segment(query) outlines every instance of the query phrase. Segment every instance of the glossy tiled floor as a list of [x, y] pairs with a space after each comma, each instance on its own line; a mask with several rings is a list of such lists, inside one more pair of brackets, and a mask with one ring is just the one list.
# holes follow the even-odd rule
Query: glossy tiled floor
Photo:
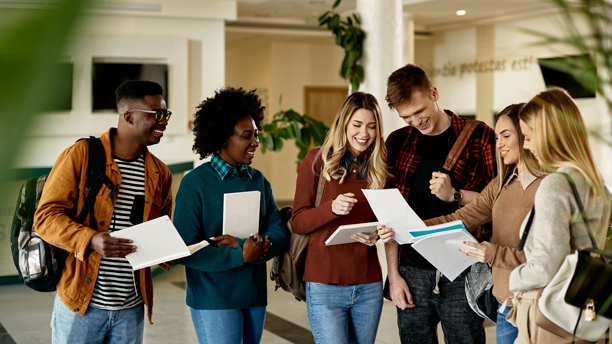
[[[26, 344], [51, 343], [51, 331], [49, 326], [54, 298], [54, 293], [40, 293], [33, 291], [22, 285], [0, 286], [0, 344]], [[153, 325], [145, 325], [145, 344], [197, 343], [188, 308], [185, 304], [184, 271], [181, 266], [176, 266], [169, 272], [162, 273], [154, 278], [155, 298]], [[278, 344], [285, 343], [313, 343], [309, 327], [305, 303], [296, 301], [290, 294], [280, 290], [275, 292], [273, 283], [269, 281], [269, 301], [267, 321], [262, 343]], [[376, 342], [383, 344], [400, 343], [397, 331], [395, 306], [390, 302], [385, 302]], [[487, 343], [495, 343], [495, 324], [486, 324]], [[444, 342], [439, 330], [440, 343]]]

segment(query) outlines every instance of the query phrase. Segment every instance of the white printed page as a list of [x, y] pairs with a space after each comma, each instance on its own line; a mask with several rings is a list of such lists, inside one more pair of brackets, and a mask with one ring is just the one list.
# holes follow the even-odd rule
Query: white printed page
[[376, 190], [364, 189], [362, 190], [379, 222], [394, 230], [394, 239], [400, 244], [406, 244], [414, 242], [414, 238], [410, 231], [417, 229], [422, 229], [427, 228], [425, 224], [408, 204], [397, 188], [391, 189], [382, 189]]

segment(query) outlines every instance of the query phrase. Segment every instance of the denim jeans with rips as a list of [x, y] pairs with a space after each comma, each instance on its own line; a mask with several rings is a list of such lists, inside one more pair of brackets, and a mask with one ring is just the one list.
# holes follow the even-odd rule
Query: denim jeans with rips
[[382, 282], [342, 286], [335, 284], [327, 284], [306, 282], [306, 293], [308, 316], [314, 339], [317, 344], [343, 344], [354, 343], [367, 344], [374, 343], [382, 309], [383, 297]]
[[200, 344], [256, 344], [260, 343], [262, 336], [264, 327], [266, 312], [266, 306], [239, 309], [205, 310], [194, 309], [190, 307], [191, 315], [198, 339]]
[[[452, 282], [443, 275], [436, 283], [436, 270], [412, 266], [401, 265], [399, 269], [400, 274], [406, 281], [411, 293], [415, 307], [403, 310], [397, 309], [399, 331], [401, 343], [430, 344], [438, 343], [437, 330], [437, 324], [441, 323], [446, 343], [459, 344], [485, 344], [486, 340], [484, 325], [484, 319], [479, 316], [470, 308], [465, 295], [465, 279], [463, 275], [459, 276]], [[438, 293], [434, 292], [437, 286]]]
[[144, 304], [142, 303], [130, 308], [114, 311], [101, 310], [90, 306], [83, 316], [76, 314], [66, 306], [56, 293], [51, 323], [53, 344], [71, 344], [75, 343], [86, 344], [139, 344], [143, 343], [144, 324]]

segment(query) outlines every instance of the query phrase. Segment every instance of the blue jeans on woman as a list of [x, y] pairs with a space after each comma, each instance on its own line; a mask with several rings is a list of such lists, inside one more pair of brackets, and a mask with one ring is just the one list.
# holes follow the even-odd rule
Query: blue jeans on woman
[[315, 342], [319, 344], [331, 343], [336, 344], [358, 343], [363, 344], [374, 343], [382, 310], [383, 298], [382, 282], [344, 286], [333, 284], [325, 284], [310, 282], [306, 282], [306, 298], [309, 321]]
[[212, 310], [201, 310], [190, 308], [192, 319], [198, 339], [200, 344], [256, 344], [260, 343], [264, 327], [266, 311], [266, 306], [240, 309]]
[[501, 302], [498, 307], [496, 326], [496, 344], [513, 344], [518, 335], [518, 328], [513, 325], [506, 320], [507, 315], [512, 308], [513, 307], [507, 306], [502, 314], [499, 310], [502, 305]]

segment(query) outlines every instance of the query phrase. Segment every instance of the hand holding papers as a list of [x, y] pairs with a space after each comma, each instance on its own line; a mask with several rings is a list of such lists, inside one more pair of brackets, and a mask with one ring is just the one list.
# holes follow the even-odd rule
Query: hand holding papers
[[324, 242], [326, 246], [350, 243], [355, 243], [359, 241], [357, 241], [351, 238], [354, 235], [360, 233], [370, 233], [376, 231], [378, 223], [376, 222], [369, 222], [371, 223], [366, 223], [347, 225], [339, 226], [337, 230]]
[[414, 242], [414, 237], [410, 230], [427, 228], [424, 223], [410, 207], [397, 188], [393, 189], [386, 189], [372, 190], [366, 189], [362, 190], [379, 222], [393, 229], [395, 233], [394, 238], [399, 244], [405, 244]]
[[471, 247], [462, 243], [465, 241], [478, 243], [476, 239], [466, 231], [464, 226], [460, 220], [440, 225], [432, 226], [428, 227], [427, 230], [420, 231], [420, 233], [429, 232], [418, 236], [412, 247], [413, 248], [439, 270], [451, 281], [452, 281], [467, 268], [478, 261], [476, 258], [470, 257], [458, 250]]
[[126, 258], [135, 270], [166, 262], [188, 256], [209, 244], [205, 240], [199, 243], [187, 247], [168, 216], [164, 216], [159, 218], [117, 231], [110, 233], [112, 237], [124, 238], [133, 240], [133, 245], [139, 247], [137, 251], [126, 256]]
[[223, 223], [223, 234], [231, 235], [237, 238], [248, 238], [251, 234], [258, 233], [259, 227], [260, 199], [261, 195], [260, 191], [250, 191], [244, 192], [228, 193], [224, 194]]

